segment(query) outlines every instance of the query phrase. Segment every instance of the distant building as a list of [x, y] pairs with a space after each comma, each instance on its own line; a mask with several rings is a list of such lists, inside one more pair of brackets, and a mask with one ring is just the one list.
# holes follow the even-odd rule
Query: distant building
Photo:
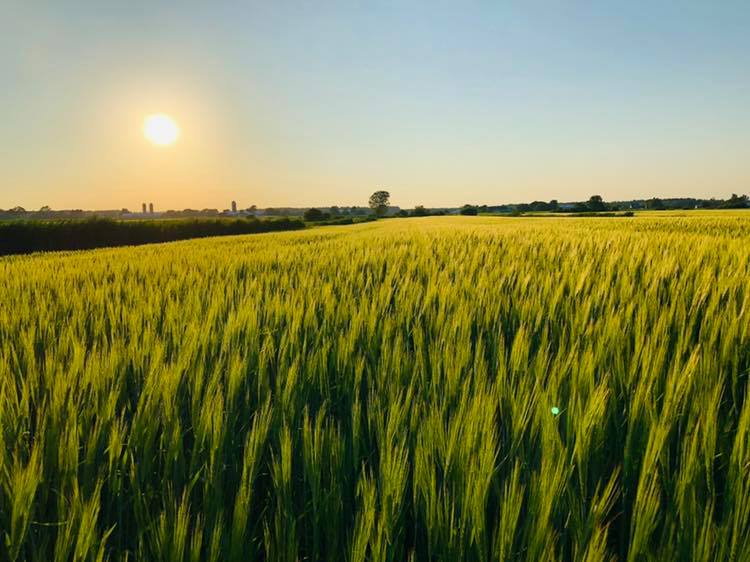
[[153, 203], [149, 203], [149, 214], [153, 214], [154, 212], [154, 208]]
[[231, 209], [233, 213], [236, 213], [237, 211], [237, 205], [236, 201], [232, 201], [231, 204]]
[[147, 206], [145, 202], [143, 203], [142, 204], [142, 213], [145, 214], [146, 214], [147, 210]]

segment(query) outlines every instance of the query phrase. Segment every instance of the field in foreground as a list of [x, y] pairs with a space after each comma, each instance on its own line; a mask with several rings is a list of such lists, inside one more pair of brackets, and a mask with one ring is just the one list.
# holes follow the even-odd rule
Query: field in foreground
[[430, 218], [382, 222], [293, 233], [201, 240], [135, 248], [1, 259], [0, 270], [0, 559], [23, 560], [499, 560], [750, 560], [750, 403], [747, 399], [750, 350], [750, 218], [730, 216], [575, 219]]

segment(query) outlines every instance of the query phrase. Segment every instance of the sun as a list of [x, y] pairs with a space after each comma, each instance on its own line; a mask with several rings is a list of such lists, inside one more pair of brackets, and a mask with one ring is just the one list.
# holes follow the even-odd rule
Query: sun
[[161, 113], [147, 116], [144, 121], [143, 128], [143, 132], [146, 139], [158, 146], [169, 146], [175, 143], [180, 134], [180, 129], [175, 120], [168, 115]]

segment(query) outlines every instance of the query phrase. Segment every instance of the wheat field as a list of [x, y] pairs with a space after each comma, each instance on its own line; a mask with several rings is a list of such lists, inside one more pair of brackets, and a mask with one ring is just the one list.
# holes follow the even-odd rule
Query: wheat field
[[750, 231], [750, 214], [697, 214], [604, 219], [457, 217], [391, 220], [289, 233], [216, 238], [148, 246], [0, 259], [0, 560], [172, 560], [531, 561], [750, 560]]

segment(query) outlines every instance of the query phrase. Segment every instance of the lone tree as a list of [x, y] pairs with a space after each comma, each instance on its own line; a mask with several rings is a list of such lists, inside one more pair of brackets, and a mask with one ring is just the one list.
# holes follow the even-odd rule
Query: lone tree
[[606, 206], [601, 196], [599, 195], [593, 195], [589, 198], [588, 205], [588, 209], [591, 211], [606, 211]]
[[369, 199], [369, 207], [374, 211], [377, 216], [384, 216], [387, 211], [389, 204], [390, 194], [388, 191], [384, 191], [380, 190], [382, 191], [377, 191], [372, 194]]

